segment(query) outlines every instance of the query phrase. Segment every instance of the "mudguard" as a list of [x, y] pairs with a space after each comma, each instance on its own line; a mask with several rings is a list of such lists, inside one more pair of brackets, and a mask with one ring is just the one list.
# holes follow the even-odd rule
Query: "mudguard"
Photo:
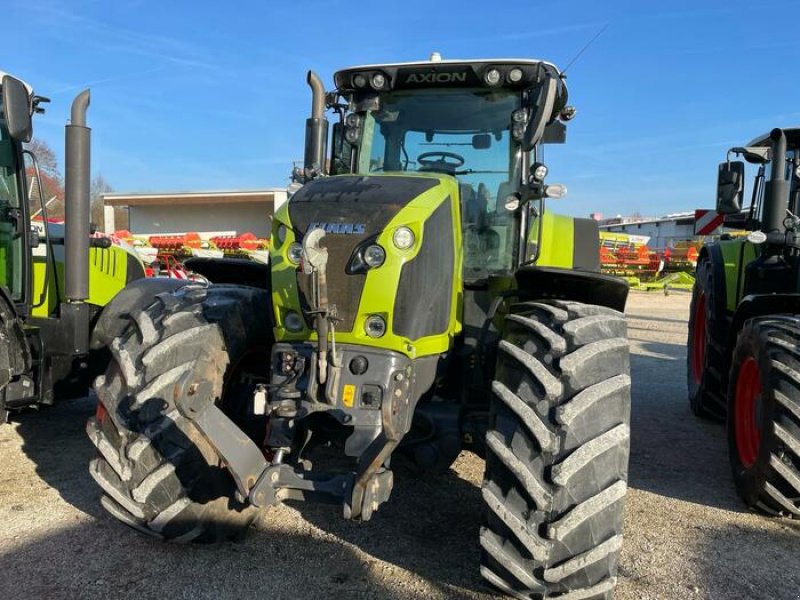
[[127, 317], [131, 313], [149, 306], [158, 294], [165, 292], [171, 292], [192, 282], [168, 278], [148, 278], [136, 280], [130, 283], [112, 299], [110, 303], [103, 308], [95, 323], [91, 336], [90, 350], [99, 350], [108, 346], [114, 338], [121, 334], [126, 325], [129, 321]]
[[628, 282], [617, 277], [590, 271], [581, 271], [550, 267], [524, 266], [516, 271], [515, 276], [520, 299], [552, 299], [571, 300], [604, 306], [620, 311], [624, 311], [629, 289]]

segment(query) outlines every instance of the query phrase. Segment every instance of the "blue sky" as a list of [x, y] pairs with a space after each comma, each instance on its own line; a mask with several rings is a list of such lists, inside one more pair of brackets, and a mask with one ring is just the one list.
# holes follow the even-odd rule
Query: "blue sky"
[[62, 154], [63, 129], [72, 96], [86, 86], [92, 89], [93, 166], [119, 191], [162, 191], [204, 189], [249, 189], [286, 185], [292, 161], [303, 158], [304, 121], [311, 107], [305, 71], [315, 69], [330, 89], [334, 70], [356, 64], [426, 59], [434, 49], [447, 58], [508, 57], [544, 58], [564, 67], [605, 24], [608, 29], [569, 70], [570, 102], [578, 108], [565, 145], [548, 149], [550, 180], [566, 183], [570, 194], [558, 204], [558, 211], [582, 216], [592, 212], [655, 215], [713, 205], [716, 166], [729, 146], [742, 144], [774, 126], [800, 125], [800, 40], [796, 32], [800, 3], [729, 0], [722, 2], [551, 2], [499, 1], [334, 3], [330, 2], [106, 1], [5, 0], [3, 15], [3, 57], [0, 68], [21, 77], [54, 101], [36, 123], [36, 134]]

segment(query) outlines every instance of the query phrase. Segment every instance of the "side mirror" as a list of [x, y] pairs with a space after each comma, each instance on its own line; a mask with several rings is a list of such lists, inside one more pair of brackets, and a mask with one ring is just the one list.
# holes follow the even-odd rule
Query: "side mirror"
[[544, 134], [546, 125], [553, 115], [553, 110], [556, 98], [558, 83], [553, 77], [547, 76], [541, 85], [535, 108], [535, 113], [533, 119], [528, 123], [523, 140], [522, 145], [524, 150], [529, 151], [541, 140]]
[[8, 75], [4, 75], [2, 79], [2, 90], [3, 110], [7, 127], [11, 138], [19, 142], [25, 143], [30, 142], [32, 135], [31, 104], [27, 88], [21, 81]]
[[716, 212], [723, 215], [739, 213], [741, 210], [744, 188], [744, 162], [740, 161], [732, 161], [719, 164], [717, 191], [717, 195]]

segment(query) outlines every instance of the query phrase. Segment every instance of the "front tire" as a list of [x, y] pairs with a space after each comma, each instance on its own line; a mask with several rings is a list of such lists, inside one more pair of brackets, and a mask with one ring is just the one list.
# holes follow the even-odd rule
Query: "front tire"
[[748, 506], [772, 516], [800, 517], [800, 316], [775, 316], [758, 318], [747, 321], [739, 334], [732, 361], [728, 394], [728, 440], [730, 461], [737, 491]]
[[482, 492], [488, 510], [480, 533], [482, 574], [492, 585], [517, 598], [551, 598], [572, 592], [575, 598], [611, 598], [615, 584], [618, 556], [621, 546], [629, 451], [630, 394], [629, 353], [624, 315], [608, 308], [572, 302], [552, 301], [519, 303], [506, 318], [493, 389], [487, 445], [486, 471]]
[[159, 294], [149, 307], [126, 314], [127, 324], [110, 345], [111, 360], [105, 375], [97, 379], [95, 387], [99, 402], [96, 416], [87, 422], [87, 433], [98, 451], [89, 471], [104, 492], [102, 504], [113, 516], [143, 533], [178, 542], [206, 542], [242, 538], [258, 511], [236, 499], [233, 481], [215, 450], [176, 408], [176, 395], [186, 393], [181, 379], [190, 374], [193, 382], [209, 381], [209, 402], [217, 401], [230, 418], [245, 429], [246, 403], [239, 380], [263, 376], [267, 373], [241, 373], [242, 365], [249, 369], [268, 368], [272, 333], [269, 323], [269, 297], [265, 291], [233, 286], [210, 287], [186, 286], [176, 291]]
[[723, 322], [724, 305], [716, 292], [712, 262], [709, 257], [705, 257], [698, 262], [690, 307], [687, 349], [687, 383], [690, 408], [696, 416], [722, 422], [725, 418], [725, 405], [723, 376], [725, 372], [724, 349], [725, 332]]

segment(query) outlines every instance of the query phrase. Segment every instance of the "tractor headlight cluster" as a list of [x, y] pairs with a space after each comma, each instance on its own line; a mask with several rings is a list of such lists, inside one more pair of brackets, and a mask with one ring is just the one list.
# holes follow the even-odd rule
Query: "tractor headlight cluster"
[[511, 117], [511, 131], [513, 139], [518, 142], [523, 139], [527, 127], [528, 117], [528, 110], [523, 107], [512, 112]]
[[382, 337], [386, 332], [387, 327], [385, 319], [380, 315], [370, 315], [365, 322], [365, 332], [369, 337], [376, 338]]
[[415, 242], [415, 236], [412, 230], [404, 225], [396, 229], [392, 237], [394, 245], [399, 249], [404, 250], [412, 247]]
[[389, 78], [385, 73], [380, 71], [372, 72], [360, 72], [353, 75], [351, 81], [353, 87], [357, 89], [367, 89], [371, 88], [377, 90], [382, 90], [388, 88], [390, 83]]
[[293, 242], [289, 247], [287, 251], [287, 256], [290, 262], [296, 265], [300, 265], [303, 255], [303, 249], [301, 244], [297, 242]]
[[361, 116], [355, 113], [350, 113], [345, 118], [344, 122], [345, 126], [344, 137], [347, 142], [352, 145], [356, 144], [359, 140], [361, 131]]
[[369, 267], [374, 268], [381, 266], [384, 262], [386, 257], [386, 252], [382, 247], [376, 244], [374, 244], [367, 247], [364, 251], [364, 261]]

